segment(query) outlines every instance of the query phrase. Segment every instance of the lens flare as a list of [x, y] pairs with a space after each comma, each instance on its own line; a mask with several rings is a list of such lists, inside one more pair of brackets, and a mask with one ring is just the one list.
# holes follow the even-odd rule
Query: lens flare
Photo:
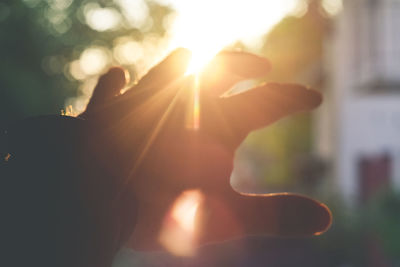
[[200, 96], [198, 83], [197, 79], [198, 81], [197, 75], [195, 79], [196, 80], [195, 85], [194, 92], [194, 96], [193, 103], [194, 101], [193, 108], [193, 128], [194, 130], [198, 130], [200, 127]]
[[188, 76], [187, 90], [190, 90], [189, 94], [190, 98], [190, 102], [188, 104], [186, 118], [186, 128], [188, 129], [195, 130], [199, 130], [200, 126], [200, 88], [198, 75], [194, 74], [189, 77]]
[[172, 217], [178, 224], [183, 230], [190, 232], [194, 232], [195, 228], [195, 217], [198, 207], [200, 203], [201, 195], [199, 191], [186, 191], [178, 198], [176, 202], [172, 211]]
[[162, 230], [160, 234], [160, 243], [171, 253], [178, 256], [189, 256], [194, 255], [196, 243], [196, 215], [203, 197], [200, 191], [196, 190], [189, 190], [184, 192], [177, 198], [165, 219]]

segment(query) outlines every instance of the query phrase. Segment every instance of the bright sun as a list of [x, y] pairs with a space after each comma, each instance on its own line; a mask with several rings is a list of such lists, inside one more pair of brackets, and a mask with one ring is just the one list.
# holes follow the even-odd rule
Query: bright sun
[[298, 1], [294, 0], [267, 1], [253, 0], [239, 0], [235, 1], [227, 0], [221, 0], [217, 1], [213, 0], [192, 1], [184, 0], [163, 0], [171, 5], [176, 11], [175, 15], [170, 26], [171, 48], [182, 47], [189, 48], [192, 52], [192, 59], [187, 74], [191, 74], [197, 72], [221, 50], [225, 47], [237, 41], [242, 41], [248, 48], [256, 50], [263, 45], [263, 36], [277, 23], [287, 14], [295, 8]]
[[186, 72], [186, 75], [190, 75], [192, 74], [199, 73], [206, 64], [217, 54], [218, 50], [215, 51], [205, 50], [198, 49], [197, 51], [192, 49], [192, 57]]

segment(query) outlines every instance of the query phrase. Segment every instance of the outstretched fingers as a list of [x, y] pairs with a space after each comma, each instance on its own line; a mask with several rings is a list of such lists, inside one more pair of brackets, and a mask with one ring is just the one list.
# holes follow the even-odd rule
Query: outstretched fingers
[[137, 84], [128, 90], [110, 105], [111, 109], [119, 110], [120, 119], [128, 120], [130, 124], [136, 122], [143, 127], [143, 123], [147, 124], [152, 123], [165, 113], [165, 111], [169, 106], [180, 90], [182, 82], [181, 80], [184, 75], [189, 62], [191, 53], [186, 49], [180, 48], [175, 50], [148, 72], [145, 76], [141, 78]]

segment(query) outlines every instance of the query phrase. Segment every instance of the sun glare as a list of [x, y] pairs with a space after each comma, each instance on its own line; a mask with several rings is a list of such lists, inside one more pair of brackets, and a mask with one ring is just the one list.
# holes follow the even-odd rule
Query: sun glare
[[202, 200], [202, 195], [200, 191], [196, 190], [189, 190], [184, 192], [177, 198], [165, 220], [160, 236], [160, 243], [171, 253], [180, 256], [189, 256], [194, 254], [196, 242], [196, 215]]
[[215, 49], [211, 50], [204, 50], [200, 49], [196, 50], [192, 50], [192, 57], [186, 72], [186, 75], [196, 74], [200, 72], [211, 60], [218, 52], [217, 47]]
[[187, 72], [189, 75], [199, 71], [216, 54], [225, 47], [239, 41], [246, 45], [250, 50], [258, 50], [263, 44], [263, 36], [277, 23], [287, 14], [295, 8], [297, 4], [296, 0], [265, 1], [255, 0], [240, 0], [236, 1], [224, 0], [215, 1], [213, 0], [191, 1], [183, 0], [157, 0], [165, 3], [170, 4], [176, 12], [173, 21], [168, 23], [170, 27], [169, 32], [171, 43], [171, 48], [182, 47], [190, 49], [193, 53], [191, 62]]

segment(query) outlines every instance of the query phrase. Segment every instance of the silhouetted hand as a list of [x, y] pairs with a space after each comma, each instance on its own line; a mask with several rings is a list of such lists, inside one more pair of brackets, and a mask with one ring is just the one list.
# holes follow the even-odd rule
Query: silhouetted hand
[[129, 219], [135, 227], [128, 244], [135, 249], [155, 249], [160, 247], [159, 241], [164, 221], [178, 196], [187, 190], [198, 190], [202, 195], [202, 201], [198, 209], [196, 224], [198, 244], [225, 240], [244, 235], [257, 234], [288, 236], [314, 235], [326, 231], [331, 222], [331, 214], [326, 206], [314, 200], [300, 195], [285, 193], [261, 195], [248, 195], [237, 192], [229, 185], [235, 149], [251, 131], [268, 125], [295, 112], [311, 110], [321, 104], [321, 96], [318, 92], [296, 84], [269, 83], [237, 94], [224, 94], [232, 85], [241, 80], [262, 77], [270, 70], [269, 61], [254, 55], [241, 52], [220, 52], [198, 78], [185, 74], [191, 53], [184, 49], [178, 49], [155, 67], [134, 86], [124, 94], [119, 93], [126, 83], [125, 72], [119, 68], [113, 68], [100, 78], [87, 109], [81, 116], [86, 119], [93, 129], [92, 148], [102, 164], [114, 172], [116, 177], [125, 177], [119, 181], [121, 188], [132, 188], [138, 203], [137, 217]]

